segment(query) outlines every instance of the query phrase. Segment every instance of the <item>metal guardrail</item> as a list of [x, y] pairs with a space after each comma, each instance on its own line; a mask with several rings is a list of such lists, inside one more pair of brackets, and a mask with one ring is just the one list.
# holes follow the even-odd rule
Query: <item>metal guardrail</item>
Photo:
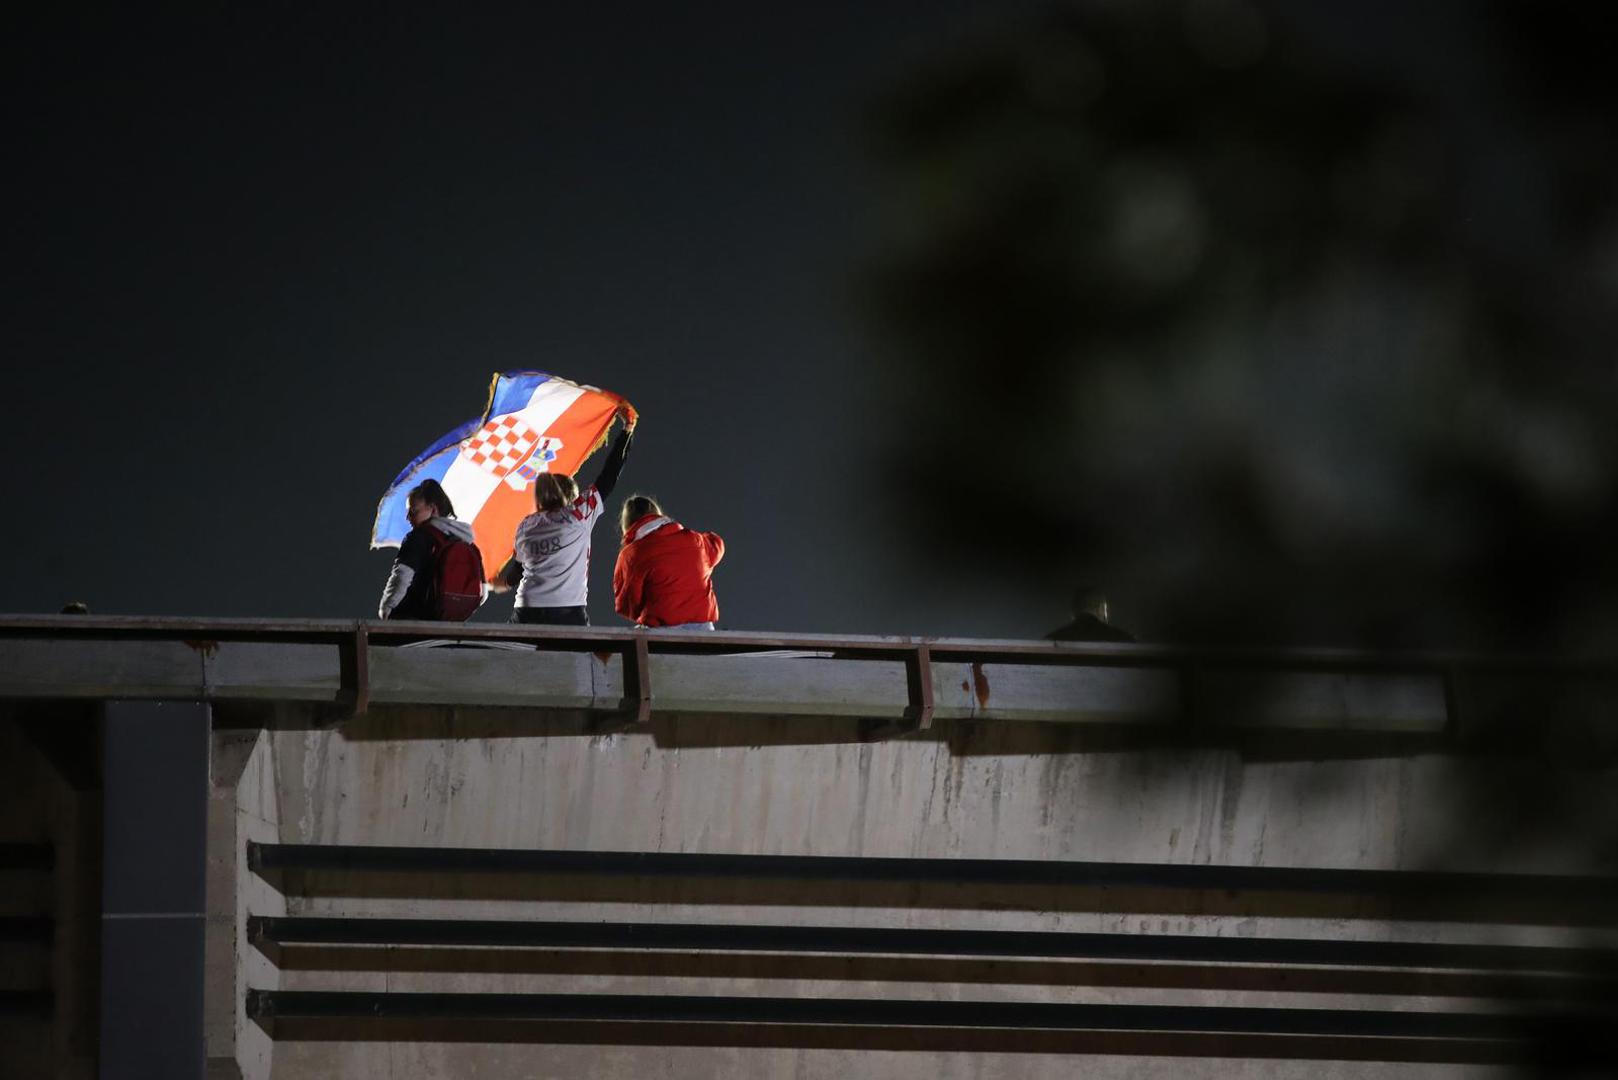
[[1607, 681], [1618, 680], [1618, 657], [1590, 657], [1448, 653], [1386, 653], [1333, 649], [1257, 650], [1155, 645], [1009, 641], [953, 638], [796, 635], [728, 631], [652, 634], [631, 629], [554, 627], [518, 624], [52, 615], [42, 616], [0, 615], [0, 637], [177, 641], [202, 649], [219, 642], [329, 644], [340, 650], [341, 702], [355, 716], [369, 707], [369, 648], [434, 640], [465, 643], [514, 642], [549, 650], [618, 655], [624, 664], [625, 697], [621, 709], [630, 724], [646, 724], [654, 701], [649, 658], [656, 654], [717, 656], [786, 650], [815, 652], [835, 659], [900, 661], [905, 667], [908, 705], [896, 732], [928, 729], [934, 713], [931, 666], [935, 662], [1017, 665], [1171, 669], [1179, 674], [1185, 720], [1196, 716], [1199, 681], [1207, 670], [1429, 676], [1440, 679], [1452, 733], [1456, 725], [1459, 680], [1481, 672], [1527, 677]]

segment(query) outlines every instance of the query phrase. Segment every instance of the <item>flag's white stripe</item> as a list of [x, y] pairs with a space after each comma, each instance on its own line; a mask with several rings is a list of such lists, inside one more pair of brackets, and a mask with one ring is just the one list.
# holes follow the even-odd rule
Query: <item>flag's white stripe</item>
[[458, 453], [446, 472], [441, 483], [454, 506], [458, 518], [463, 521], [471, 522], [501, 481], [495, 475]]
[[583, 393], [581, 388], [554, 381], [547, 381], [536, 388], [528, 404], [515, 414], [542, 436]]
[[[459, 519], [472, 522], [501, 481], [491, 472], [458, 453], [441, 482], [454, 505]], [[541, 435], [584, 393], [580, 388], [555, 381], [546, 381], [536, 387], [528, 403], [514, 414]]]

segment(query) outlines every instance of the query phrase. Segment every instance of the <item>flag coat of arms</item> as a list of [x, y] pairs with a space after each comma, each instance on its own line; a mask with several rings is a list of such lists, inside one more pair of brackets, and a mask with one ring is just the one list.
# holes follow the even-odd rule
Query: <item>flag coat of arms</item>
[[411, 527], [406, 516], [408, 491], [426, 479], [438, 480], [449, 497], [460, 520], [470, 523], [490, 581], [512, 554], [516, 526], [535, 509], [532, 484], [541, 472], [574, 473], [605, 440], [617, 410], [627, 408], [632, 418], [635, 410], [619, 395], [543, 373], [522, 371], [495, 374], [483, 415], [456, 428], [436, 440], [394, 478], [379, 502], [371, 544], [372, 549], [400, 546]]

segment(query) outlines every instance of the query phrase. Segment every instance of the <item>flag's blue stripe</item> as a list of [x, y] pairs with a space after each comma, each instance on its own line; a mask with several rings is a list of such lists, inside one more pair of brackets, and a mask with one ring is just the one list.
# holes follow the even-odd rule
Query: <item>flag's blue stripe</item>
[[[437, 439], [425, 450], [404, 467], [389, 485], [390, 491], [414, 475], [422, 464], [447, 449], [458, 444], [472, 435], [484, 423], [481, 417], [463, 423]], [[442, 472], [432, 478], [437, 479], [441, 478]]]
[[458, 454], [458, 442], [478, 426], [481, 421], [471, 421], [454, 432], [439, 441], [437, 455], [420, 457], [395, 479], [379, 503], [372, 541], [372, 547], [401, 544], [410, 529], [407, 514], [409, 491], [417, 484], [428, 479], [441, 481]]
[[551, 378], [547, 373], [519, 371], [503, 373], [499, 378], [491, 406], [491, 414], [496, 416], [517, 411], [527, 405], [537, 387]]
[[[411, 488], [426, 479], [441, 480], [455, 459], [458, 444], [475, 433], [488, 417], [480, 416], [454, 428], [433, 442], [396, 476], [379, 502], [372, 540], [372, 547], [398, 546], [409, 532], [407, 495]], [[517, 411], [526, 406], [539, 385], [551, 379], [547, 373], [528, 371], [504, 372], [497, 378], [488, 415], [499, 415]]]
[[[537, 387], [552, 378], [548, 374], [536, 372], [510, 372], [499, 376], [489, 415], [498, 415], [516, 411], [526, 405]], [[401, 470], [390, 485], [390, 489], [397, 486], [414, 473], [423, 462], [434, 457], [450, 446], [459, 443], [472, 435], [488, 417], [480, 417], [465, 422], [439, 438]]]

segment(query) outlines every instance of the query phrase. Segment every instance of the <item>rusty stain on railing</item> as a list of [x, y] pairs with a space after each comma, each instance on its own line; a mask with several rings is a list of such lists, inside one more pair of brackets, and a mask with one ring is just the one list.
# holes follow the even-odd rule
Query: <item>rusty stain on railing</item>
[[976, 698], [978, 708], [981, 712], [988, 707], [990, 696], [990, 684], [983, 670], [984, 664], [980, 661], [974, 661], [971, 666], [972, 678], [972, 689]]

